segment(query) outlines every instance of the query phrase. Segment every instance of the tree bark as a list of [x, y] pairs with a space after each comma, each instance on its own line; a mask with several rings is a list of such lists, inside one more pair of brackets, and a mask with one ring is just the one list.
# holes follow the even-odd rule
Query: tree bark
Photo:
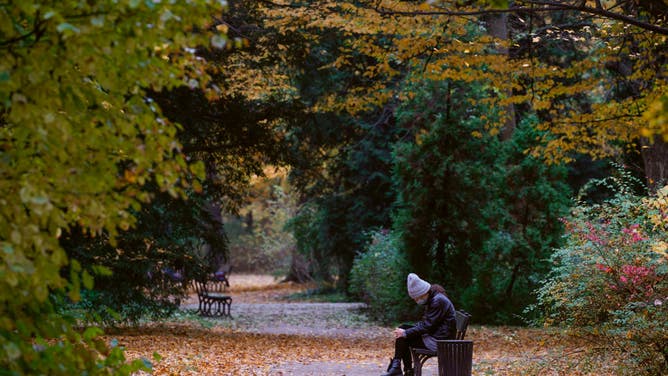
[[657, 137], [652, 144], [649, 139], [643, 138], [641, 140], [641, 153], [644, 165], [645, 175], [650, 193], [654, 193], [659, 189], [668, 184], [668, 143]]
[[[488, 33], [492, 36], [501, 40], [509, 40], [508, 18], [508, 14], [493, 14], [485, 17], [485, 22], [487, 23]], [[499, 134], [501, 140], [504, 141], [509, 140], [513, 134], [516, 126], [514, 105], [510, 104], [505, 107], [506, 114], [504, 124]], [[500, 55], [509, 56], [509, 52], [507, 48], [501, 48], [497, 50]], [[512, 96], [512, 90], [508, 89], [505, 94], [508, 97]]]
[[283, 282], [288, 282], [303, 283], [308, 282], [314, 280], [311, 271], [311, 266], [308, 260], [302, 255], [299, 252], [296, 247], [291, 250], [291, 264], [290, 269], [288, 273], [282, 281]]

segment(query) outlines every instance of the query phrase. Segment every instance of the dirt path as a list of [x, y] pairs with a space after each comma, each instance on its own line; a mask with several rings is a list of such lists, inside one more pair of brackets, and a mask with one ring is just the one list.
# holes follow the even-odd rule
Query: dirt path
[[[217, 325], [237, 331], [261, 335], [279, 336], [283, 335], [319, 339], [340, 339], [343, 344], [363, 341], [385, 343], [387, 347], [387, 359], [372, 358], [367, 360], [358, 360], [353, 363], [345, 360], [335, 361], [314, 361], [285, 354], [284, 361], [270, 366], [267, 374], [273, 376], [378, 376], [385, 372], [391, 354], [392, 334], [389, 328], [379, 326], [369, 321], [362, 311], [364, 305], [359, 303], [292, 302], [285, 299], [288, 295], [300, 291], [301, 287], [279, 285], [278, 287], [250, 291], [230, 292], [234, 300], [232, 307], [232, 319], [215, 320]], [[423, 369], [423, 376], [437, 375], [436, 361], [429, 361]], [[189, 309], [196, 309], [195, 297], [182, 307]], [[341, 352], [347, 351], [341, 347]]]
[[[239, 303], [235, 310], [234, 327], [238, 330], [243, 330], [253, 333], [269, 335], [294, 335], [302, 337], [329, 339], [333, 338], [342, 339], [344, 344], [370, 339], [374, 342], [391, 341], [389, 330], [370, 323], [360, 311], [362, 305], [358, 303]], [[352, 363], [343, 359], [339, 361], [314, 361], [305, 359], [298, 362], [299, 357], [286, 354], [284, 362], [271, 366], [269, 374], [273, 376], [307, 376], [344, 375], [377, 376], [383, 373], [385, 366], [376, 359], [370, 359]], [[424, 376], [430, 376], [433, 374], [425, 371]]]
[[[232, 319], [193, 319], [193, 315], [167, 322], [148, 323], [138, 327], [107, 334], [107, 340], [125, 348], [128, 359], [153, 359], [155, 353], [160, 354], [153, 366], [154, 376], [226, 376], [230, 375], [257, 376], [377, 376], [383, 373], [393, 352], [392, 328], [378, 326], [366, 318], [359, 303], [325, 303], [287, 300], [286, 297], [305, 288], [272, 282], [242, 289], [238, 286], [249, 286], [231, 279], [233, 286], [229, 293], [233, 298]], [[586, 338], [569, 336], [559, 330], [509, 327], [490, 327], [471, 325], [466, 337], [474, 340], [473, 375], [614, 375], [619, 373], [615, 366], [619, 354], [602, 353]], [[422, 374], [429, 376], [437, 375], [437, 359], [429, 359]], [[184, 303], [183, 309], [196, 309], [197, 297], [192, 297]]]

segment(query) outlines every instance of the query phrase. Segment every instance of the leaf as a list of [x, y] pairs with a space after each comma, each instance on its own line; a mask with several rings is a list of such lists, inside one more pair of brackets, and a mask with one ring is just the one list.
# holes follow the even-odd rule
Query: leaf
[[95, 275], [104, 276], [111, 276], [113, 273], [111, 269], [105, 266], [101, 265], [94, 265], [93, 264], [92, 269]]
[[100, 16], [92, 17], [91, 20], [91, 24], [94, 26], [99, 27], [103, 27], [105, 23], [105, 16], [103, 15], [98, 15]]
[[21, 357], [22, 354], [20, 349], [19, 348], [16, 344], [9, 342], [11, 343], [8, 343], [4, 344], [3, 348], [6, 355], [10, 360], [15, 360]]
[[89, 327], [84, 330], [82, 337], [87, 341], [89, 341], [94, 338], [104, 333], [105, 332], [101, 329], [97, 327]]
[[68, 33], [70, 34], [75, 33], [75, 34], [80, 32], [79, 28], [78, 28], [71, 24], [66, 22], [63, 22], [58, 25], [56, 29], [59, 33], [62, 33], [67, 35]]
[[216, 48], [221, 49], [225, 48], [226, 44], [227, 44], [228, 40], [226, 35], [222, 35], [218, 34], [211, 37], [211, 45]]
[[87, 270], [84, 270], [82, 273], [82, 283], [84, 288], [89, 289], [89, 290], [93, 288], [94, 284], [93, 277], [89, 274]]
[[13, 254], [14, 252], [13, 247], [9, 244], [4, 244], [3, 247], [3, 252], [7, 254]]

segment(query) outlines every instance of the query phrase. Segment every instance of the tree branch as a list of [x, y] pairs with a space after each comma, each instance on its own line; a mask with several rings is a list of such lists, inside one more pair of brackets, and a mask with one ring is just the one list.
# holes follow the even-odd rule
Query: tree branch
[[641, 21], [635, 18], [603, 9], [580, 6], [547, 1], [539, 1], [525, 0], [524, 3], [532, 5], [540, 5], [540, 8], [522, 6], [500, 9], [485, 9], [469, 11], [455, 11], [445, 10], [423, 11], [397, 11], [382, 7], [378, 3], [373, 9], [383, 16], [451, 16], [460, 17], [522, 12], [530, 13], [560, 11], [568, 10], [595, 15], [604, 18], [612, 19], [663, 35], [668, 35], [668, 28], [653, 24]]
[[38, 10], [34, 22], [32, 30], [27, 33], [4, 41], [0, 41], [0, 48], [5, 48], [13, 44], [29, 38], [35, 35], [37, 41], [45, 31], [41, 27], [43, 24], [40, 19]]
[[95, 12], [85, 13], [66, 15], [64, 15], [64, 18], [69, 20], [72, 19], [78, 19], [87, 18], [95, 16], [107, 15], [110, 13], [107, 11], [97, 11]]
[[578, 6], [567, 4], [562, 4], [550, 1], [542, 1], [526, 0], [526, 3], [531, 4], [552, 7], [556, 6], [561, 7], [565, 10], [571, 10], [599, 16], [605, 18], [621, 21], [624, 23], [636, 26], [646, 30], [655, 32], [664, 35], [668, 35], [668, 28], [638, 20], [638, 19], [629, 16], [614, 12], [601, 8], [595, 8], [583, 6]]
[[299, 8], [303, 6], [304, 5], [296, 4], [290, 4], [292, 3], [286, 4], [282, 4], [274, 2], [270, 0], [259, 0], [260, 3], [265, 3], [265, 4], [277, 7], [288, 8]]
[[625, 119], [631, 119], [640, 118], [644, 115], [641, 113], [637, 114], [626, 114], [613, 116], [605, 118], [588, 120], [584, 121], [579, 121], [572, 119], [563, 120], [559, 121], [553, 121], [550, 123], [557, 124], [567, 124], [565, 125], [574, 124], [580, 125], [582, 124], [601, 123], [605, 122], [614, 121]]

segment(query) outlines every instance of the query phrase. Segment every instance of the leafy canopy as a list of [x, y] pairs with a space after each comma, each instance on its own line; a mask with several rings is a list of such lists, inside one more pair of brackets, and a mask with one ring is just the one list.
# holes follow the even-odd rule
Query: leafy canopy
[[[123, 1], [20, 1], [0, 3], [0, 193], [0, 245], [2, 261], [0, 265], [0, 348], [0, 367], [14, 373], [74, 374], [73, 368], [86, 368], [92, 373], [110, 373], [110, 369], [95, 366], [101, 359], [96, 353], [108, 355], [103, 346], [94, 344], [95, 333], [86, 332], [82, 338], [53, 315], [47, 298], [51, 290], [67, 288], [70, 300], [78, 300], [78, 280], [90, 289], [92, 277], [72, 262], [72, 283], [69, 287], [59, 270], [69, 262], [57, 238], [74, 224], [88, 234], [109, 233], [112, 239], [120, 229], [127, 229], [135, 223], [128, 208], [137, 209], [151, 197], [141, 187], [151, 180], [174, 196], [189, 184], [187, 176], [202, 176], [202, 165], [187, 163], [174, 139], [178, 127], [161, 116], [160, 110], [146, 94], [147, 90], [157, 91], [186, 83], [192, 87], [206, 84], [201, 62], [193, 53], [193, 47], [211, 43], [220, 45], [225, 36], [219, 33], [196, 33], [221, 6], [216, 0], [177, 2], [127, 0]], [[32, 341], [62, 336], [61, 347], [34, 347]], [[119, 358], [107, 358], [112, 363], [123, 360]]]
[[[527, 2], [526, 6], [512, 10], [512, 26], [507, 39], [493, 38], [490, 23], [480, 17], [492, 13], [478, 2], [433, 1], [429, 2], [383, 1], [322, 1], [308, 3], [288, 2], [267, 6], [268, 19], [287, 33], [302, 29], [314, 41], [319, 41], [318, 30], [337, 28], [344, 38], [340, 57], [330, 65], [339, 70], [353, 72], [358, 79], [347, 82], [347, 87], [322, 99], [316, 109], [332, 109], [356, 114], [403, 98], [398, 80], [407, 71], [415, 72], [414, 79], [477, 81], [484, 82], [493, 87], [497, 95], [487, 100], [502, 108], [509, 105], [529, 106], [540, 118], [539, 129], [547, 131], [542, 137], [545, 145], [531, 149], [532, 153], [553, 162], [570, 161], [576, 152], [599, 158], [616, 155], [624, 151], [621, 145], [630, 145], [640, 137], [661, 137], [668, 140], [668, 128], [665, 121], [666, 95], [665, 60], [666, 34], [662, 33], [666, 9], [639, 9], [629, 2], [623, 2], [618, 6], [605, 3], [605, 9], [599, 12], [589, 5], [578, 8], [575, 4], [564, 1], [551, 3]], [[498, 121], [487, 123], [490, 134], [498, 133], [506, 121], [502, 113]], [[566, 57], [568, 51], [582, 51], [576, 60]], [[593, 18], [582, 10], [592, 10], [599, 18]], [[619, 17], [620, 13], [637, 14], [637, 17]], [[635, 22], [647, 18], [647, 23]], [[620, 96], [619, 90], [628, 91]]]

